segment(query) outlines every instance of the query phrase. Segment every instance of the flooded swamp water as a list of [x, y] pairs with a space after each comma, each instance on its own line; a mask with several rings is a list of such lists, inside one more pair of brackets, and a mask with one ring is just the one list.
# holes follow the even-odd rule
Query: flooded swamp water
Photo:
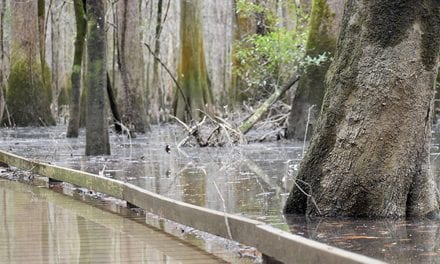
[[[134, 184], [146, 189], [174, 199], [217, 210], [240, 215], [259, 220], [281, 229], [333, 245], [345, 249], [394, 263], [440, 263], [440, 222], [425, 220], [373, 221], [367, 220], [333, 219], [307, 219], [291, 216], [283, 217], [282, 208], [286, 200], [303, 153], [303, 142], [280, 141], [244, 144], [214, 148], [185, 147], [176, 148], [180, 141], [186, 136], [180, 127], [171, 125], [152, 127], [149, 133], [130, 139], [125, 136], [111, 134], [111, 147], [112, 155], [103, 157], [84, 157], [85, 138], [83, 130], [78, 139], [66, 139], [65, 134], [66, 128], [62, 126], [46, 128], [28, 128], [0, 129], [0, 148], [25, 157], [102, 175]], [[438, 175], [440, 138], [434, 132], [432, 152], [432, 172]], [[166, 145], [170, 146], [171, 152], [165, 151]]]
[[[221, 259], [165, 233], [142, 223], [142, 219], [128, 213], [120, 216], [50, 190], [12, 181], [0, 179], [0, 233], [0, 257], [1, 263], [162, 263], [226, 263]], [[109, 206], [101, 202], [100, 207]]]

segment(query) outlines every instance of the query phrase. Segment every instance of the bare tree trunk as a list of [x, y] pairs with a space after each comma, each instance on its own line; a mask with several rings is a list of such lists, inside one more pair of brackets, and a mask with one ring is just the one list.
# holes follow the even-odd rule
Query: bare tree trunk
[[5, 107], [5, 101], [3, 92], [4, 78], [4, 47], [3, 43], [4, 37], [4, 28], [3, 30], [4, 24], [4, 20], [5, 0], [0, 0], [0, 124], [2, 120]]
[[329, 70], [326, 81], [327, 89], [316, 131], [306, 156], [301, 165], [295, 184], [285, 206], [285, 212], [327, 216], [391, 217], [422, 216], [438, 210], [437, 190], [433, 176], [429, 171], [429, 154], [431, 134], [431, 118], [433, 111], [434, 84], [436, 79], [440, 45], [440, 5], [434, 0], [413, 1], [361, 0], [347, 0], [345, 7], [345, 13], [335, 58]]
[[45, 39], [46, 35], [45, 26], [45, 0], [38, 0], [38, 24], [39, 42], [40, 62], [42, 70], [42, 77], [43, 85], [44, 85], [50, 80], [46, 80], [45, 71], [46, 71], [46, 67], [45, 54], [46, 54], [45, 47]]
[[116, 102], [116, 96], [115, 98], [113, 87], [112, 87], [109, 73], [107, 71], [107, 87], [106, 85], [107, 91], [107, 95], [109, 100], [110, 108], [113, 118], [114, 127], [115, 131], [116, 132], [120, 134], [122, 133], [122, 121], [120, 116], [120, 112]]
[[[150, 87], [151, 98], [150, 102], [151, 104], [150, 108], [151, 110], [150, 115], [153, 121], [159, 123], [161, 113], [164, 109], [164, 101], [162, 87], [160, 80], [159, 71], [159, 61], [154, 59], [153, 66], [153, 72], [152, 87]], [[160, 37], [162, 29], [162, 13], [163, 1], [159, 0], [157, 6], [157, 14], [156, 21], [154, 53], [155, 57], [160, 57]]]
[[59, 15], [57, 19], [57, 12], [59, 11], [54, 8], [50, 8], [51, 34], [51, 55], [52, 59], [51, 63], [52, 71], [52, 80], [51, 78], [52, 86], [52, 112], [56, 119], [59, 115], [58, 103], [58, 99], [60, 92], [60, 87], [59, 83], [60, 77], [60, 48], [61, 50], [60, 43], [60, 26]]
[[[311, 126], [315, 125], [322, 102], [325, 90], [325, 76], [328, 68], [331, 62], [331, 58], [336, 50], [336, 43], [344, 4], [344, 0], [314, 0], [312, 4], [309, 33], [307, 42], [306, 55], [311, 57], [315, 57], [327, 52], [328, 60], [318, 65], [313, 64], [305, 67], [296, 93], [292, 102], [292, 106], [289, 118], [289, 125], [287, 129], [286, 137], [301, 140], [304, 138], [307, 122]], [[315, 105], [313, 113], [308, 121], [308, 109], [313, 105]], [[313, 131], [313, 127], [306, 130], [310, 132], [309, 137]]]
[[106, 85], [107, 85], [106, 66], [106, 42], [105, 19], [105, 0], [89, 0], [86, 2], [87, 10], [88, 24], [87, 47], [87, 55], [88, 60], [87, 67], [87, 94], [86, 98], [87, 102], [86, 125], [86, 155], [110, 155], [110, 150], [108, 128], [108, 122], [106, 114], [107, 110]]
[[138, 33], [139, 27], [138, 20], [139, 12], [138, 3], [135, 1], [120, 1], [118, 4], [118, 13], [119, 11], [118, 22], [118, 64], [122, 79], [122, 99], [123, 105], [122, 120], [125, 125], [131, 130], [139, 132], [145, 132], [147, 125], [142, 83], [143, 83], [142, 60], [141, 54], [142, 46], [141, 40]]
[[80, 107], [81, 85], [82, 62], [83, 58], [85, 41], [87, 26], [85, 7], [83, 4], [83, 0], [74, 0], [74, 5], [76, 24], [76, 30], [77, 30], [75, 42], [74, 60], [72, 69], [71, 80], [71, 91], [69, 113], [69, 121], [67, 131], [67, 137], [78, 137], [79, 126], [80, 124]]
[[189, 121], [193, 119], [197, 120], [201, 115], [200, 110], [205, 110], [211, 106], [213, 99], [209, 83], [204, 51], [201, 6], [201, 0], [189, 1], [181, 0], [181, 35], [180, 60], [178, 70], [178, 80], [183, 91], [176, 91], [174, 106], [174, 113], [179, 119]]

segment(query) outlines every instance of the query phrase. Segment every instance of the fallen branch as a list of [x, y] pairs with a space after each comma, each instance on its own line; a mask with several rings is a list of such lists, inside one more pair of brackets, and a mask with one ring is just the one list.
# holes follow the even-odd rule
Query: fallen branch
[[[189, 126], [174, 116], [170, 116], [184, 127], [188, 133], [186, 137], [178, 144], [178, 148], [184, 145], [193, 137], [194, 137], [200, 147], [215, 146], [222, 146], [229, 142], [232, 144], [238, 142], [246, 142], [244, 136], [261, 118], [271, 108], [273, 104], [283, 96], [285, 92], [291, 88], [299, 80], [300, 76], [296, 73], [293, 78], [285, 85], [279, 89], [276, 89], [274, 93], [251, 115], [236, 128], [236, 126], [230, 124], [225, 120], [217, 115], [213, 117], [201, 110], [198, 110], [204, 115], [204, 119], [199, 123], [193, 122], [191, 126]], [[201, 125], [206, 119], [207, 118], [214, 124], [214, 128], [210, 132], [207, 137], [203, 137], [200, 130]], [[275, 118], [281, 120], [287, 116], [276, 117]], [[267, 135], [260, 140], [264, 140]]]
[[206, 115], [202, 120], [202, 121], [198, 123], [194, 122], [193, 123], [191, 127], [187, 125], [177, 117], [171, 115], [171, 118], [175, 119], [178, 123], [179, 123], [187, 130], [188, 134], [186, 138], [181, 141], [178, 145], [179, 148], [183, 145], [187, 143], [191, 137], [195, 138], [200, 147], [205, 147], [209, 145], [209, 143], [204, 139], [200, 133], [199, 128], [205, 121], [206, 119]]
[[278, 99], [288, 90], [300, 79], [300, 76], [297, 72], [292, 79], [285, 85], [280, 89], [276, 89], [275, 91], [253, 114], [244, 121], [238, 128], [241, 133], [245, 134], [254, 126], [256, 122], [260, 120], [261, 118]]

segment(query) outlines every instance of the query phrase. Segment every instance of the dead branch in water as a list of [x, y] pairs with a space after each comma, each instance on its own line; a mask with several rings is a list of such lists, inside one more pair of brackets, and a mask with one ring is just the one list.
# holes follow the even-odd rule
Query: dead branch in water
[[[178, 145], [179, 148], [188, 143], [191, 138], [194, 138], [200, 147], [215, 146], [222, 146], [229, 143], [232, 144], [238, 142], [246, 142], [244, 135], [248, 133], [254, 126], [268, 111], [285, 93], [288, 90], [296, 84], [301, 76], [297, 73], [282, 87], [277, 89], [276, 89], [272, 95], [248, 117], [238, 125], [233, 125], [224, 119], [218, 116], [211, 116], [207, 113], [201, 110], [199, 110], [204, 116], [203, 120], [198, 123], [192, 121], [190, 126], [186, 124], [174, 116], [170, 116], [184, 127], [188, 134]], [[208, 135], [207, 137], [204, 137], [201, 132], [202, 125], [206, 120], [208, 118], [214, 127]], [[281, 116], [281, 120], [285, 119], [288, 116]], [[261, 140], [265, 139], [267, 135], [265, 135]]]

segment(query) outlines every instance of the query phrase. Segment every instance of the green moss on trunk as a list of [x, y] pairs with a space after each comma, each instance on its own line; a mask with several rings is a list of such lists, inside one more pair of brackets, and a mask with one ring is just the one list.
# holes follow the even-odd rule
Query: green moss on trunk
[[87, 27], [87, 23], [86, 19], [85, 8], [82, 0], [74, 0], [74, 5], [76, 24], [76, 30], [77, 30], [75, 42], [74, 60], [73, 65], [71, 77], [71, 85], [70, 106], [69, 110], [70, 110], [68, 127], [67, 132], [67, 137], [78, 137], [78, 132], [80, 124], [80, 118], [81, 108], [80, 104], [81, 84], [82, 62], [83, 55], [84, 51], [85, 39]]
[[88, 58], [87, 67], [87, 74], [86, 78], [87, 82], [87, 95], [86, 99], [87, 103], [86, 124], [86, 155], [110, 155], [109, 137], [108, 132], [107, 107], [106, 87], [107, 83], [106, 72], [107, 59], [106, 54], [105, 8], [105, 4], [104, 0], [88, 0], [87, 5], [88, 24], [87, 51]]
[[[50, 110], [51, 96], [51, 90], [50, 83], [44, 85], [42, 73], [41, 72], [42, 68], [39, 60], [32, 60], [15, 49], [13, 52], [11, 69], [6, 97], [10, 114], [15, 125], [20, 126], [38, 126], [55, 125], [55, 121]], [[46, 78], [50, 78], [50, 71], [46, 64], [45, 69]]]
[[201, 4], [199, 0], [193, 1], [181, 1], [181, 41], [180, 60], [178, 70], [178, 81], [183, 91], [176, 90], [174, 105], [174, 113], [179, 119], [187, 121], [193, 119], [197, 120], [201, 115], [200, 110], [207, 110], [212, 104], [213, 99], [211, 89], [210, 89], [203, 44], [203, 37], [201, 9]]
[[10, 75], [6, 95], [8, 109], [14, 124], [20, 126], [39, 126], [54, 125], [55, 121], [50, 110], [50, 106], [52, 99], [51, 83], [44, 80], [51, 80], [50, 74], [50, 70], [41, 51], [44, 46], [42, 39], [44, 40], [44, 34], [41, 34], [41, 27], [39, 27], [41, 18], [41, 6], [45, 2], [41, 0], [37, 1], [28, 1], [17, 4], [11, 6], [12, 13], [11, 18], [11, 56]]
[[429, 70], [438, 63], [434, 59], [440, 51], [440, 39], [436, 36], [440, 35], [440, 5], [438, 0], [421, 0], [421, 5], [414, 5], [414, 1], [408, 0], [392, 0], [388, 1], [376, 0], [371, 0], [368, 6], [370, 15], [367, 21], [367, 35], [370, 40], [375, 43], [379, 43], [383, 47], [394, 46], [400, 43], [407, 36], [409, 27], [413, 26], [415, 22], [418, 18], [424, 33], [422, 36], [422, 43], [423, 47], [421, 55], [426, 69]]

